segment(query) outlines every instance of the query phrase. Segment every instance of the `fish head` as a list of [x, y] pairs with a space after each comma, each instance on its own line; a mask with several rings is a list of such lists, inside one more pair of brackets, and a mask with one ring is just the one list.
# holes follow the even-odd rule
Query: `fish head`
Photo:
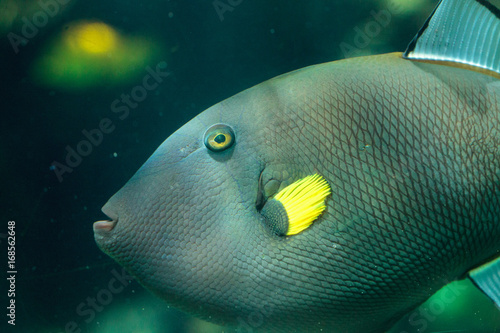
[[[277, 289], [276, 282], [278, 272], [291, 263], [282, 260], [288, 256], [293, 262], [297, 256], [293, 254], [287, 255], [287, 249], [296, 247], [290, 239], [276, 235], [266, 225], [260, 210], [269, 197], [299, 177], [312, 173], [314, 166], [299, 162], [301, 147], [293, 148], [288, 136], [300, 130], [296, 123], [283, 119], [278, 111], [294, 104], [284, 105], [281, 94], [296, 98], [300, 93], [284, 88], [277, 89], [275, 80], [243, 92], [206, 110], [168, 137], [122, 189], [111, 198], [101, 210], [112, 220], [94, 223], [95, 240], [101, 249], [129, 271], [140, 283], [171, 304], [203, 318], [223, 324], [235, 324], [242, 313], [250, 314], [267, 302], [271, 303]], [[294, 237], [313, 237], [305, 234]], [[250, 292], [260, 288], [262, 292]]]

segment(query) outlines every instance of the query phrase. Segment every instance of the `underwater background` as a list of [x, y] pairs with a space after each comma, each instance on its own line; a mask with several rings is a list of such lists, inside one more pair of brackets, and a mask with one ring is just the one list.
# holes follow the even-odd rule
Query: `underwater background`
[[[320, 0], [294, 1], [274, 0], [158, 1], [0, 0], [0, 40], [1, 106], [0, 174], [2, 178], [0, 229], [1, 266], [4, 272], [16, 270], [15, 281], [2, 279], [2, 319], [0, 332], [51, 332], [139, 333], [229, 332], [223, 328], [203, 322], [169, 307], [126, 276], [120, 267], [98, 249], [93, 239], [92, 222], [107, 218], [99, 209], [134, 173], [170, 134], [209, 106], [274, 76], [309, 65], [356, 56], [403, 51], [438, 2], [429, 0]], [[434, 332], [500, 332], [500, 312], [467, 281], [454, 282], [399, 322], [389, 333]], [[7, 233], [15, 233], [15, 260], [9, 264]], [[15, 326], [8, 324], [9, 303], [15, 298]], [[16, 294], [6, 298], [10, 289]]]

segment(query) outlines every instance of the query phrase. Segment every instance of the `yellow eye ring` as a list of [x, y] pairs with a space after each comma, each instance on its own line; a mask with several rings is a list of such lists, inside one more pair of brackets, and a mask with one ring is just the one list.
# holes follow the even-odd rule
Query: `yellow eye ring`
[[235, 140], [235, 136], [233, 130], [229, 126], [222, 124], [217, 124], [210, 127], [205, 133], [205, 137], [204, 142], [206, 147], [212, 151], [219, 152], [225, 150], [229, 148], [234, 144]]

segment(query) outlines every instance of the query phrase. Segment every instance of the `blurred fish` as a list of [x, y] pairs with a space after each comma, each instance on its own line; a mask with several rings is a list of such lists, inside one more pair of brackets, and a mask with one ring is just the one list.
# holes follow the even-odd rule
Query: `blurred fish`
[[205, 319], [234, 328], [240, 332], [382, 332], [451, 281], [468, 277], [495, 302], [500, 305], [500, 131], [500, 10], [484, 0], [442, 0], [405, 52], [349, 59], [304, 68], [257, 85], [206, 110], [169, 137], [121, 190], [102, 209], [112, 220], [94, 222], [95, 239], [100, 248], [133, 274], [145, 287], [174, 306]]

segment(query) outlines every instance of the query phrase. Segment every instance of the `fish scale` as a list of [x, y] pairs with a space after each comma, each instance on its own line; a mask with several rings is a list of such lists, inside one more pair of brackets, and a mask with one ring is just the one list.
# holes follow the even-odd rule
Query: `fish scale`
[[[500, 254], [500, 74], [473, 67], [472, 60], [489, 61], [488, 53], [463, 59], [460, 48], [434, 51], [431, 42], [447, 36], [435, 36], [426, 28], [431, 25], [435, 34], [456, 34], [458, 21], [443, 26], [437, 20], [449, 11], [462, 13], [464, 22], [482, 20], [499, 27], [500, 13], [478, 1], [443, 0], [406, 52], [355, 58], [308, 67], [264, 82], [206, 110], [167, 139], [133, 177], [102, 209], [115, 219], [94, 223], [95, 239], [101, 249], [120, 263], [146, 287], [173, 306], [241, 332], [382, 332], [451, 281], [469, 276], [487, 296], [498, 303], [494, 275], [500, 271], [495, 261]], [[289, 235], [272, 223], [276, 216], [287, 218], [299, 211], [311, 211], [323, 199], [327, 209], [308, 222], [297, 234]], [[297, 189], [290, 197], [297, 199], [299, 191], [308, 200], [295, 200], [291, 209], [285, 204], [270, 205], [288, 186]], [[217, 150], [203, 137], [208, 129], [219, 130], [231, 139], [218, 142]], [[328, 183], [329, 195], [306, 181], [308, 176], [317, 174]], [[193, 152], [187, 155], [178, 149], [188, 142]], [[479, 51], [467, 43], [467, 55]], [[441, 61], [444, 50], [448, 63]], [[487, 268], [475, 269], [486, 262]]]

